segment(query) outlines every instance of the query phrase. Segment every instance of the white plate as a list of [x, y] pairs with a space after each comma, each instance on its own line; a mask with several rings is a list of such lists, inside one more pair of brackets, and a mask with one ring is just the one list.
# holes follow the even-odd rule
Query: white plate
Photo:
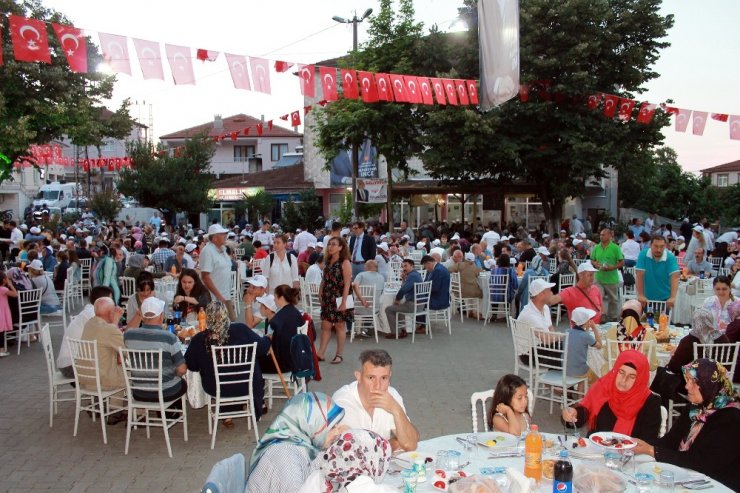
[[685, 481], [689, 479], [689, 472], [682, 468], [671, 464], [659, 462], [644, 462], [646, 463], [639, 464], [636, 469], [636, 473], [643, 473], [652, 474], [657, 479], [661, 471], [668, 471], [673, 472], [675, 482]]
[[[402, 460], [410, 463], [412, 468], [415, 461], [420, 458], [426, 461], [426, 464], [433, 464], [435, 458], [423, 452], [417, 451], [406, 452], [400, 453], [394, 456]], [[432, 460], [426, 460], [430, 458]]]
[[[614, 432], [598, 432], [593, 434], [588, 438], [592, 443], [603, 448], [614, 450], [621, 450], [630, 449], [636, 447], [637, 443], [632, 437], [618, 433]], [[596, 439], [602, 438], [600, 439], [607, 440], [613, 438], [617, 438], [623, 440], [630, 440], [632, 444], [621, 444], [616, 446], [612, 446], [604, 445], [600, 443]]]
[[[516, 447], [518, 443], [518, 438], [511, 434], [503, 432], [486, 432], [477, 434], [479, 444], [489, 448], [492, 450], [509, 447]], [[488, 442], [491, 440], [495, 441], [495, 445]]]

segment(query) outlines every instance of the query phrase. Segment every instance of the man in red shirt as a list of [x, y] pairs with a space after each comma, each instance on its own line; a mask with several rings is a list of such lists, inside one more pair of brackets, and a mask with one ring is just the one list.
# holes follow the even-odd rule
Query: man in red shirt
[[551, 297], [547, 305], [554, 306], [558, 304], [562, 304], [566, 306], [568, 313], [568, 320], [571, 320], [571, 314], [574, 309], [578, 307], [583, 307], [598, 312], [593, 318], [596, 324], [600, 324], [603, 311], [603, 302], [600, 290], [594, 284], [594, 272], [598, 271], [589, 260], [580, 264], [577, 270], [577, 276], [578, 280], [574, 286], [561, 290], [560, 293]]

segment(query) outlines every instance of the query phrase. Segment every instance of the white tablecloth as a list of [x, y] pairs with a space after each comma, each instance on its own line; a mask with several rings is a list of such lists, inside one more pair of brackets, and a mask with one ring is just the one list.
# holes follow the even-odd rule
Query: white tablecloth
[[678, 290], [676, 300], [673, 311], [672, 323], [677, 324], [691, 324], [693, 311], [692, 308], [692, 302], [693, 296], [688, 294], [687, 290], [689, 283], [687, 282], [679, 282]]

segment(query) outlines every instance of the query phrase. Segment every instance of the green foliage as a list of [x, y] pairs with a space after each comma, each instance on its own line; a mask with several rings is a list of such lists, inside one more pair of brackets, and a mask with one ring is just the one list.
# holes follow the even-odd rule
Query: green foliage
[[301, 228], [301, 220], [298, 208], [294, 201], [289, 201], [284, 204], [283, 209], [283, 213], [282, 217], [280, 221], [282, 228], [286, 231], [296, 231], [297, 228]]
[[271, 216], [275, 203], [273, 196], [263, 190], [261, 190], [250, 196], [244, 195], [244, 200], [247, 204], [248, 216], [250, 221], [253, 225], [257, 224], [260, 217]]
[[214, 152], [214, 143], [203, 135], [185, 141], [184, 146], [170, 152], [160, 145], [156, 149], [151, 142], [133, 142], [129, 144], [128, 152], [132, 162], [131, 168], [121, 170], [117, 188], [123, 195], [135, 198], [143, 207], [151, 207], [172, 212], [185, 212], [194, 213], [203, 212], [210, 208], [212, 203], [209, 192], [213, 187], [214, 176], [210, 172], [210, 161]]
[[299, 228], [312, 232], [317, 229], [323, 227], [324, 221], [322, 207], [316, 194], [314, 189], [310, 189], [300, 192], [296, 201], [292, 200], [284, 203], [283, 216], [280, 222], [284, 231], [294, 231]]
[[351, 191], [346, 191], [344, 195], [344, 199], [338, 211], [339, 222], [343, 224], [348, 224], [352, 220], [353, 210], [353, 199]]
[[122, 208], [121, 200], [116, 192], [108, 190], [104, 190], [91, 197], [89, 207], [99, 218], [110, 222], [114, 220]]
[[[52, 64], [18, 62], [14, 59], [6, 17], [4, 17], [0, 36], [3, 52], [3, 64], [0, 68], [0, 151], [9, 157], [12, 162], [20, 158], [28, 157], [27, 150], [31, 144], [44, 144], [65, 134], [69, 135], [75, 143], [82, 145], [99, 145], [105, 137], [123, 137], [130, 132], [132, 121], [128, 114], [128, 101], [124, 101], [113, 117], [105, 120], [101, 119], [102, 102], [112, 96], [114, 77], [105, 75], [93, 70], [102, 59], [91, 38], [87, 38], [89, 72], [82, 74], [71, 71], [51, 26], [46, 24]], [[39, 0], [26, 0], [19, 2], [8, 0], [0, 0], [0, 12], [38, 19], [48, 22], [71, 23], [63, 14], [43, 6]], [[9, 164], [0, 161], [0, 183], [9, 178], [11, 169]]]
[[62, 222], [66, 224], [71, 224], [81, 219], [82, 213], [80, 212], [74, 211], [76, 212], [64, 212], [62, 216]]

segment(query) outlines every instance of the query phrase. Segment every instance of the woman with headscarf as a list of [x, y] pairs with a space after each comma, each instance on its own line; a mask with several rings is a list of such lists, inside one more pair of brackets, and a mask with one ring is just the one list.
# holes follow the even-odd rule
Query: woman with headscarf
[[335, 404], [328, 395], [318, 392], [297, 394], [288, 401], [283, 409], [263, 435], [252, 454], [248, 475], [246, 493], [298, 492], [310, 473], [310, 465], [320, 451], [325, 449], [347, 428], [339, 424], [346, 413], [343, 408]]
[[[652, 341], [656, 343], [654, 332], [648, 329], [642, 325], [641, 320], [643, 311], [642, 304], [637, 300], [628, 300], [623, 304], [619, 321], [616, 326], [613, 326], [608, 329], [604, 338], [605, 341], [614, 340], [624, 343], [628, 343], [634, 341]], [[657, 353], [653, 351], [649, 362], [651, 371], [655, 370], [658, 366]], [[608, 360], [608, 341], [604, 346], [602, 352], [605, 360]], [[620, 350], [624, 347], [629, 347], [616, 344]], [[603, 368], [602, 374], [609, 370], [607, 368]]]
[[130, 277], [137, 278], [141, 272], [145, 270], [145, 256], [140, 253], [134, 253], [128, 256], [127, 265], [123, 273], [123, 277]]
[[[216, 383], [211, 348], [221, 346], [233, 346], [257, 343], [256, 352], [257, 359], [267, 354], [270, 347], [270, 340], [266, 337], [261, 337], [242, 323], [231, 323], [228, 316], [228, 310], [224, 304], [218, 301], [212, 301], [206, 308], [206, 330], [197, 334], [192, 338], [185, 355], [185, 360], [189, 370], [200, 372], [202, 386], [205, 392], [212, 396], [216, 396]], [[221, 395], [225, 397], [232, 397], [252, 395], [254, 410], [258, 421], [263, 412], [264, 382], [259, 364], [257, 362], [253, 369], [251, 389], [245, 383], [224, 385], [221, 389]], [[231, 418], [223, 421], [225, 427], [230, 428], [234, 425]], [[232, 410], [233, 406], [221, 406], [226, 413]], [[222, 381], [227, 381], [242, 378], [232, 378], [222, 376]], [[243, 371], [243, 368], [238, 368], [233, 371]]]
[[568, 407], [562, 411], [562, 420], [577, 427], [587, 424], [589, 435], [595, 432], [611, 431], [650, 441], [658, 438], [661, 422], [661, 398], [649, 390], [650, 371], [646, 355], [632, 349], [620, 353], [613, 368], [590, 388], [583, 399], [573, 407]]
[[654, 457], [656, 461], [668, 463], [687, 468], [706, 474], [734, 491], [740, 491], [740, 455], [736, 446], [740, 441], [740, 404], [737, 393], [733, 388], [725, 368], [714, 360], [700, 358], [682, 368], [686, 384], [686, 388], [690, 405], [664, 437], [658, 440], [652, 446], [641, 439], [633, 450], [637, 454], [646, 454]]
[[387, 485], [377, 484], [382, 481], [388, 469], [392, 453], [390, 442], [372, 431], [359, 429], [351, 429], [344, 432], [324, 451], [311, 463], [311, 473], [298, 493], [323, 493], [346, 492], [351, 484], [353, 491], [360, 491], [367, 493], [397, 492], [397, 489]]
[[[694, 360], [694, 343], [704, 344], [723, 343], [728, 343], [729, 339], [716, 328], [714, 317], [710, 311], [704, 308], [699, 308], [694, 311], [692, 322], [692, 328], [688, 335], [682, 338], [669, 361], [666, 365], [667, 369], [676, 374], [681, 374], [681, 368], [687, 364]], [[703, 355], [700, 350], [699, 356]]]

